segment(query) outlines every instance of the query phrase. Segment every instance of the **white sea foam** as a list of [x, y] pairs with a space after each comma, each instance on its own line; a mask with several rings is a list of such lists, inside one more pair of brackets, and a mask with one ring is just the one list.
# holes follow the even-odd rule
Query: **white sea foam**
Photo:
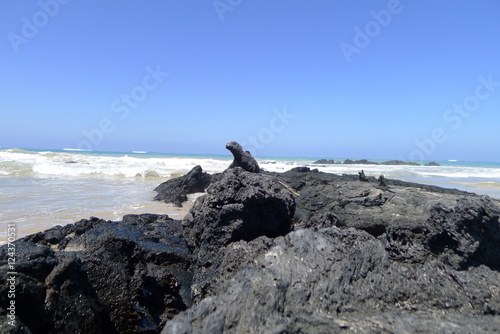
[[199, 163], [207, 172], [220, 172], [227, 167], [229, 161], [216, 159], [179, 157], [159, 157], [143, 158], [144, 153], [139, 157], [124, 155], [99, 155], [63, 152], [38, 152], [34, 154], [28, 151], [23, 152], [13, 151], [0, 151], [0, 175], [19, 176], [29, 174], [36, 176], [70, 177], [87, 176], [93, 177], [104, 176], [110, 176], [130, 178], [141, 177], [167, 177], [188, 171]]
[[380, 165], [330, 165], [332, 166], [323, 165], [323, 166], [316, 167], [321, 171], [338, 174], [355, 174], [362, 170], [368, 175], [374, 176], [383, 175], [390, 178], [422, 177], [423, 178], [437, 177], [456, 178], [500, 178], [500, 168], [465, 167], [439, 166], [435, 167], [431, 166], [402, 166]]
[[[89, 154], [84, 152], [52, 151], [35, 152], [16, 149], [0, 150], [0, 175], [6, 176], [73, 177], [104, 177], [145, 178], [156, 177], [167, 178], [185, 173], [197, 165], [201, 165], [204, 170], [210, 173], [223, 171], [229, 164], [231, 159], [227, 158], [199, 157], [156, 155], [151, 156], [146, 152], [126, 154]], [[298, 166], [309, 166], [324, 172], [339, 174], [355, 174], [363, 169], [366, 175], [378, 176], [382, 174], [389, 178], [432, 178], [436, 177], [468, 179], [478, 178], [485, 179], [500, 179], [500, 166], [486, 168], [477, 166], [404, 166], [382, 165], [346, 165], [342, 164], [326, 165], [315, 165], [309, 160], [279, 160], [259, 159], [259, 163], [263, 169], [270, 171], [283, 172]]]
[[89, 152], [90, 150], [83, 149], [71, 148], [63, 148], [63, 151], [78, 151]]

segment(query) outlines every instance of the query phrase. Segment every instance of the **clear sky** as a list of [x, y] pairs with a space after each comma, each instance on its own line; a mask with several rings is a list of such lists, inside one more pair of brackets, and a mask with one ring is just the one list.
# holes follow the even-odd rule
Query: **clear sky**
[[362, 1], [302, 0], [132, 1], [56, 0], [22, 1], [6, 0], [0, 2], [0, 147], [40, 148], [45, 149], [80, 148], [101, 151], [122, 151], [139, 150], [172, 153], [227, 154], [225, 142], [237, 140], [256, 156], [294, 156], [421, 160], [442, 160], [446, 159], [500, 161], [500, 1], [496, 0], [420, 0]]

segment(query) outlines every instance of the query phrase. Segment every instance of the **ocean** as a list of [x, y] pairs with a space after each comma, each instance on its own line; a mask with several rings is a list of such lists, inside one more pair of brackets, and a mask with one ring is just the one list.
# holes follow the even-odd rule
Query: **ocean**
[[[29, 150], [13, 148], [0, 150], [0, 245], [6, 242], [8, 225], [14, 225], [17, 238], [47, 229], [56, 225], [63, 225], [93, 216], [111, 220], [120, 220], [126, 214], [153, 213], [166, 214], [176, 219], [182, 218], [187, 211], [190, 205], [180, 208], [152, 200], [155, 195], [154, 188], [166, 180], [183, 175], [197, 165], [202, 166], [203, 170], [210, 173], [221, 172], [232, 162], [232, 156], [200, 155], [177, 155], [137, 151], [129, 152], [93, 152], [69, 150]], [[299, 166], [308, 166], [324, 172], [339, 174], [356, 174], [363, 169], [367, 176], [378, 176], [382, 174], [388, 178], [460, 189], [500, 199], [500, 162], [436, 161], [442, 166], [338, 165], [313, 164], [318, 158], [257, 158], [261, 168], [270, 171], [283, 172]], [[188, 199], [191, 203], [201, 194], [192, 194]], [[338, 162], [345, 158], [334, 158]]]

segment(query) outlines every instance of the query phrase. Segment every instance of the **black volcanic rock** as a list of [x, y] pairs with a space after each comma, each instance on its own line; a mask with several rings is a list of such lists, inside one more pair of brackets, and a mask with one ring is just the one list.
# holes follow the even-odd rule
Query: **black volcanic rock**
[[250, 241], [239, 240], [218, 249], [223, 259], [216, 286], [209, 295], [168, 323], [162, 333], [238, 333], [242, 332], [317, 333], [429, 332], [434, 333], [494, 333], [500, 330], [500, 275], [499, 270], [500, 230], [498, 201], [459, 191], [385, 179], [388, 187], [380, 187], [375, 178], [359, 183], [356, 175], [344, 176], [295, 170], [283, 174], [271, 173], [299, 193], [292, 232], [276, 238], [260, 237]]
[[[347, 159], [342, 162], [342, 164], [352, 165], [350, 164], [372, 165], [399, 165], [416, 166], [420, 166], [420, 164], [415, 162], [404, 161], [398, 160], [391, 160], [379, 163], [377, 162], [369, 161], [365, 159], [355, 160]], [[313, 164], [340, 164], [340, 162], [336, 162], [330, 159], [330, 160], [325, 159], [321, 159], [319, 160], [314, 162]], [[426, 166], [440, 166], [439, 164], [434, 162], [429, 162], [431, 163], [426, 164]]]
[[[190, 244], [198, 246], [211, 243], [221, 245], [225, 245], [231, 242], [241, 240], [251, 240], [262, 235], [273, 237], [285, 234], [289, 229], [295, 209], [295, 202], [293, 194], [285, 184], [272, 176], [251, 173], [239, 168], [232, 168], [226, 170], [218, 181], [210, 185], [206, 194], [200, 197], [183, 221]], [[199, 222], [204, 222], [201, 226]]]
[[195, 275], [193, 291], [196, 297], [203, 296], [211, 289], [210, 284], [218, 274], [218, 268], [222, 262], [221, 249], [231, 243], [242, 240], [250, 241], [261, 236], [266, 236], [272, 238], [285, 234], [289, 231], [295, 210], [295, 202], [293, 193], [281, 182], [270, 176], [249, 172], [238, 167], [228, 169], [222, 174], [222, 178], [207, 189], [207, 194], [198, 198], [193, 207], [183, 221], [187, 242], [193, 250], [194, 264], [198, 271]]
[[374, 165], [378, 165], [379, 163], [366, 160], [367, 159], [355, 160], [347, 159], [342, 163], [345, 164], [357, 164]]
[[419, 166], [420, 164], [413, 162], [404, 161], [398, 160], [388, 160], [390, 161], [386, 161], [379, 164], [384, 165], [404, 165], [415, 166]]
[[334, 160], [330, 159], [322, 159], [318, 160], [312, 163], [315, 164], [337, 164]]
[[430, 162], [426, 164], [424, 165], [426, 166], [441, 166], [441, 165], [435, 162]]
[[[449, 332], [452, 327], [454, 333], [494, 333], [500, 329], [500, 275], [498, 267], [500, 250], [500, 230], [498, 201], [455, 190], [385, 179], [386, 187], [381, 187], [375, 178], [368, 178], [367, 182], [358, 182], [355, 175], [340, 176], [331, 174], [296, 170], [281, 174], [269, 173], [299, 193], [292, 232], [283, 237], [271, 238], [261, 237], [248, 242], [241, 240], [218, 249], [222, 260], [216, 287], [194, 307], [182, 313], [167, 324], [163, 333], [203, 333], [275, 332], [296, 333]], [[234, 257], [242, 259], [243, 265], [235, 264]]]
[[198, 165], [193, 168], [189, 173], [181, 177], [168, 180], [154, 189], [158, 193], [153, 200], [161, 201], [168, 203], [172, 203], [177, 206], [181, 207], [183, 202], [187, 201], [187, 194], [199, 192], [204, 192], [210, 183], [212, 177], [210, 174], [203, 172], [202, 168]]
[[[15, 242], [16, 254], [16, 270], [18, 277], [16, 297], [16, 311], [18, 327], [28, 327], [31, 333], [157, 333], [166, 321], [188, 307], [191, 303], [190, 294], [191, 275], [189, 271], [189, 253], [184, 241], [175, 235], [181, 234], [181, 223], [160, 215], [128, 215], [125, 222], [113, 222], [92, 218], [62, 227], [58, 227], [26, 237]], [[5, 246], [0, 251], [0, 276], [4, 279], [9, 271]], [[9, 302], [6, 291], [6, 286], [2, 285], [0, 292], [0, 312], [4, 315]]]
[[[500, 328], [500, 317], [484, 315], [485, 305], [490, 305], [493, 295], [490, 291], [490, 285], [498, 286], [499, 273], [486, 267], [478, 268], [468, 271], [456, 271], [438, 261], [430, 261], [422, 265], [401, 264], [393, 261], [382, 243], [374, 237], [363, 231], [331, 227], [318, 230], [302, 229], [276, 239], [273, 246], [256, 257], [252, 263], [235, 273], [225, 289], [213, 296], [204, 299], [196, 306], [181, 314], [168, 323], [162, 333], [324, 333], [362, 333], [385, 332], [392, 333], [437, 332], [456, 333], [493, 333]], [[497, 303], [492, 305], [497, 313], [498, 309]]]
[[[305, 227], [312, 228], [311, 221], [327, 221], [318, 227], [327, 227], [329, 222], [341, 228], [353, 228], [365, 231], [382, 240], [391, 251], [390, 255], [399, 261], [425, 262], [429, 256], [445, 257], [448, 264], [458, 270], [482, 264], [496, 270], [500, 269], [500, 228], [499, 223], [500, 209], [497, 200], [461, 191], [388, 179], [383, 178], [386, 186], [381, 187], [375, 178], [369, 178], [367, 182], [353, 182], [357, 176], [340, 176], [324, 173], [299, 173], [290, 171], [279, 175], [279, 178], [291, 186], [301, 195], [297, 197], [297, 212], [294, 218], [294, 229]], [[300, 177], [303, 183], [291, 182]]]

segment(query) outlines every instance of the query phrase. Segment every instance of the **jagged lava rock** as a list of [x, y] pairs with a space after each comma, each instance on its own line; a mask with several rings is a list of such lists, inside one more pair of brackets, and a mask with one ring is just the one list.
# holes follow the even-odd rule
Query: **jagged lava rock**
[[226, 245], [231, 242], [241, 240], [252, 240], [259, 236], [264, 235], [271, 237], [282, 235], [288, 232], [295, 210], [295, 200], [291, 191], [280, 181], [272, 177], [248, 172], [240, 168], [232, 168], [226, 170], [218, 182], [211, 184], [206, 194], [199, 197], [183, 221], [183, 225], [188, 229], [187, 233], [190, 244], [197, 247], [209, 244]]
[[214, 275], [217, 276], [218, 268], [222, 260], [221, 248], [240, 240], [250, 241], [260, 236], [275, 237], [286, 234], [290, 229], [291, 224], [295, 211], [295, 202], [293, 193], [281, 182], [270, 176], [249, 172], [237, 167], [228, 169], [223, 173], [221, 179], [210, 186], [206, 194], [198, 198], [182, 223], [185, 228], [186, 239], [193, 250], [194, 263], [198, 270], [196, 270], [194, 291], [196, 296], [204, 293], [200, 289], [206, 290]]
[[428, 257], [437, 256], [443, 257], [458, 269], [481, 263], [495, 269], [500, 269], [500, 229], [499, 218], [500, 214], [499, 201], [490, 198], [456, 190], [412, 183], [395, 180], [385, 179], [386, 186], [380, 186], [375, 178], [369, 177], [367, 182], [356, 181], [356, 176], [341, 176], [324, 173], [302, 172], [293, 170], [282, 174], [273, 174], [294, 188], [301, 195], [296, 198], [297, 210], [294, 219], [294, 229], [305, 228], [317, 229], [334, 225], [343, 228], [353, 227], [367, 232], [381, 239], [390, 250], [391, 256], [401, 261], [424, 263]]
[[[218, 269], [211, 272], [211, 288], [201, 293], [196, 305], [176, 317], [166, 325], [163, 333], [371, 333], [375, 332], [492, 333], [500, 332], [500, 279], [498, 255], [500, 251], [500, 230], [498, 201], [461, 191], [386, 179], [382, 187], [374, 177], [362, 182], [354, 175], [336, 175], [310, 171], [306, 168], [297, 168], [284, 174], [268, 173], [301, 194], [296, 198], [297, 208], [290, 233], [273, 238], [262, 236], [251, 241], [239, 240], [218, 248], [218, 254], [212, 257]], [[211, 271], [209, 258], [206, 265], [197, 268], [201, 272]]]
[[[18, 274], [16, 305], [17, 323], [23, 328], [29, 328], [28, 333], [158, 333], [168, 319], [191, 305], [190, 288], [192, 277], [189, 271], [190, 257], [186, 243], [177, 236], [182, 235], [182, 228], [179, 221], [175, 221], [164, 215], [145, 214], [124, 216], [123, 222], [104, 221], [96, 218], [86, 219], [63, 227], [59, 226], [24, 238], [15, 242], [16, 252], [16, 270]], [[0, 252], [0, 277], [4, 278], [8, 271], [6, 247], [1, 247]], [[3, 315], [9, 302], [6, 291], [6, 286], [2, 286], [0, 292], [0, 311]]]
[[158, 193], [155, 197], [154, 200], [162, 201], [166, 203], [172, 203], [177, 206], [181, 207], [183, 202], [187, 201], [187, 194], [199, 192], [204, 192], [210, 183], [212, 176], [202, 170], [201, 166], [197, 165], [187, 174], [181, 177], [168, 180], [154, 189]]
[[402, 333], [426, 332], [431, 333], [495, 333], [500, 327], [500, 317], [483, 315], [489, 304], [499, 310], [492, 295], [497, 292], [499, 273], [486, 267], [477, 268], [467, 271], [457, 271], [438, 261], [430, 261], [424, 265], [404, 264], [392, 261], [383, 244], [370, 234], [352, 228], [344, 230], [334, 227], [317, 230], [304, 229], [289, 233], [284, 237], [276, 238], [272, 247], [233, 275], [225, 290], [204, 299], [196, 306], [180, 314], [166, 325], [163, 334], [198, 333], [369, 333], [377, 332]]

